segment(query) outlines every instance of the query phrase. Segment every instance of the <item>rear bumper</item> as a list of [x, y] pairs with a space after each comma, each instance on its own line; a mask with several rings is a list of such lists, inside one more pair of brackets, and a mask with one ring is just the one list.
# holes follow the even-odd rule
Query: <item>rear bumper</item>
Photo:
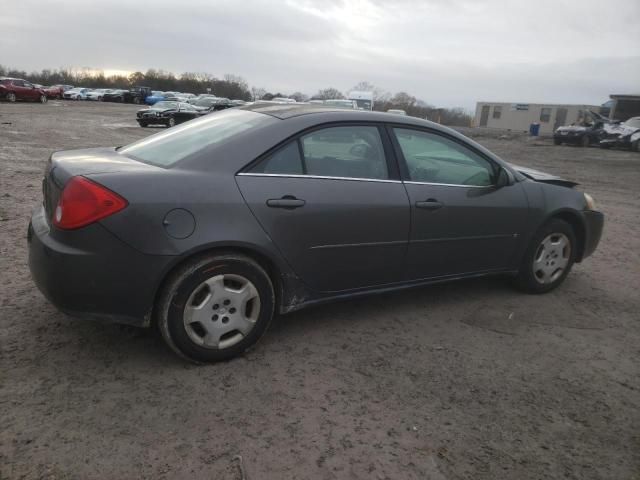
[[128, 246], [99, 224], [94, 224], [72, 232], [51, 231], [43, 208], [39, 207], [33, 214], [28, 230], [29, 266], [33, 280], [44, 295], [55, 307], [67, 314], [82, 318], [141, 326], [149, 326], [157, 286], [175, 257], [167, 256], [145, 255]]
[[604, 214], [596, 211], [584, 211], [585, 229], [585, 241], [584, 248], [581, 260], [591, 255], [596, 249], [601, 238], [604, 222]]

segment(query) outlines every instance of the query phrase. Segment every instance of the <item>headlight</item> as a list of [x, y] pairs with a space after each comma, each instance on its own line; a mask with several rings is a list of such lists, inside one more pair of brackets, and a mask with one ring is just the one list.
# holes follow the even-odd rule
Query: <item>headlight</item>
[[584, 196], [586, 203], [586, 208], [589, 210], [596, 210], [596, 207], [594, 199], [589, 194], [585, 193], [584, 192]]

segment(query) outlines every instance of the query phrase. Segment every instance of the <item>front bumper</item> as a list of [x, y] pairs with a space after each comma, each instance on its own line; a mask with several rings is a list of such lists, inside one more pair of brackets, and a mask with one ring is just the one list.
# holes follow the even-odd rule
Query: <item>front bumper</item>
[[44, 208], [40, 206], [34, 213], [28, 228], [29, 266], [33, 280], [44, 295], [55, 307], [71, 316], [141, 326], [149, 326], [157, 287], [175, 257], [169, 256], [145, 255], [128, 246], [99, 224], [93, 224], [75, 231], [51, 230], [46, 219]]
[[601, 238], [604, 224], [604, 214], [597, 211], [583, 211], [585, 230], [585, 241], [583, 251], [580, 260], [588, 257], [595, 251]]
[[555, 141], [559, 141], [563, 143], [574, 144], [578, 144], [582, 142], [582, 138], [584, 137], [584, 134], [571, 134], [563, 135], [555, 133], [553, 137]]

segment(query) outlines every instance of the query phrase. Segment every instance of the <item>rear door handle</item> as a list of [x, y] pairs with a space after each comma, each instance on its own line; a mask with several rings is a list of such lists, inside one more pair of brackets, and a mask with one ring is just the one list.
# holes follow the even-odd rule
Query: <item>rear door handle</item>
[[302, 207], [306, 204], [305, 200], [299, 199], [295, 197], [291, 196], [285, 196], [279, 199], [268, 199], [266, 203], [268, 207], [275, 208], [294, 209]]
[[415, 204], [416, 208], [431, 210], [436, 210], [441, 208], [444, 207], [444, 204], [434, 199], [428, 199], [425, 201], [417, 201]]

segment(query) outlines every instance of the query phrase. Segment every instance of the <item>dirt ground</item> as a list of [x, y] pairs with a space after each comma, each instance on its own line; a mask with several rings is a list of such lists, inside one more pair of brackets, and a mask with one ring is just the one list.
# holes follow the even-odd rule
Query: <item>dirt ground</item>
[[155, 131], [138, 127], [134, 121], [135, 106], [65, 102], [0, 105], [0, 478], [105, 479], [241, 479], [241, 462], [248, 479], [617, 479], [640, 480], [640, 154], [552, 145], [549, 139], [531, 141], [525, 136], [471, 132], [475, 139], [511, 162], [548, 171], [581, 182], [607, 216], [604, 235], [597, 253], [575, 269], [561, 288], [545, 296], [529, 296], [516, 292], [502, 279], [485, 279], [417, 289], [314, 308], [276, 319], [261, 344], [246, 356], [227, 363], [204, 367], [186, 364], [170, 352], [155, 335], [130, 332], [119, 327], [69, 318], [57, 312], [33, 286], [27, 266], [26, 231], [31, 210], [41, 199], [40, 183], [46, 159], [53, 150], [124, 144]]

